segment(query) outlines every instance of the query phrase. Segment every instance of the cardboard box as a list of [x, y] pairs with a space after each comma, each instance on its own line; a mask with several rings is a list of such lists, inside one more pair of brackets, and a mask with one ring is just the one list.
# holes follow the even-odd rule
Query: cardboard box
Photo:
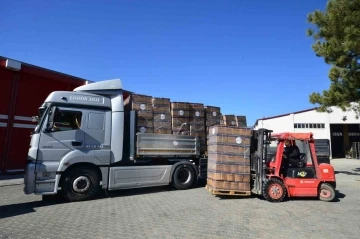
[[153, 115], [154, 129], [154, 133], [163, 134], [171, 134], [172, 132], [172, 127], [171, 106], [170, 99], [168, 98], [154, 98], [156, 97], [152, 98], [152, 105], [154, 114]]
[[190, 135], [190, 103], [186, 102], [172, 102], [171, 105], [172, 128], [172, 130], [173, 134], [188, 135]]
[[124, 105], [125, 111], [137, 111], [137, 132], [143, 132], [152, 133], [154, 132], [153, 119], [153, 115], [152, 98], [151, 96], [136, 94], [130, 94], [129, 97], [124, 100]]

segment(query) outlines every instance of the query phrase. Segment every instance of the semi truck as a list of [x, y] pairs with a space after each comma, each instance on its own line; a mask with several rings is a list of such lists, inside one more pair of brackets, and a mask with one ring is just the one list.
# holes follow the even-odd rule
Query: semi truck
[[200, 142], [198, 137], [186, 135], [145, 133], [136, 132], [137, 111], [124, 111], [124, 99], [131, 93], [122, 89], [122, 83], [120, 79], [115, 79], [88, 84], [76, 88], [72, 91], [55, 91], [49, 95], [39, 109], [39, 115], [32, 118], [38, 123], [31, 136], [30, 145], [24, 179], [25, 183], [24, 192], [28, 194], [39, 194], [46, 198], [48, 194], [53, 196], [59, 192], [70, 201], [90, 200], [103, 189], [108, 190], [113, 190], [167, 185], [171, 184], [174, 188], [180, 190], [192, 188], [206, 175], [206, 162], [202, 164], [202, 160], [206, 160], [200, 153]]
[[[137, 111], [124, 110], [124, 99], [132, 92], [124, 91], [120, 79], [87, 84], [76, 88], [72, 91], [56, 91], [51, 93], [40, 107], [38, 116], [33, 119], [38, 123], [31, 136], [24, 179], [24, 193], [42, 195], [44, 199], [60, 194], [70, 201], [79, 201], [92, 199], [102, 190], [106, 191], [167, 185], [172, 185], [175, 189], [182, 190], [193, 188], [200, 182], [207, 179], [207, 157], [200, 153], [200, 139], [194, 135], [160, 134], [137, 132]], [[335, 196], [336, 181], [333, 167], [327, 163], [319, 164], [315, 152], [314, 140], [311, 133], [287, 133], [271, 135], [272, 131], [267, 129], [252, 130], [250, 151], [251, 173], [251, 193], [262, 196], [272, 202], [281, 202], [287, 197], [318, 197], [325, 201], [332, 201]], [[297, 164], [284, 167], [284, 148], [287, 141], [298, 142], [302, 155]], [[276, 148], [268, 152], [271, 146]]]

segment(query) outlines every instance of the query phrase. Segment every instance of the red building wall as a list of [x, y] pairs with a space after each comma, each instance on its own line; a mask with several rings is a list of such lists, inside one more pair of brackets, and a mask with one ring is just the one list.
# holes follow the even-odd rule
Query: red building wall
[[35, 128], [35, 124], [31, 120], [31, 116], [37, 115], [38, 108], [52, 91], [65, 90], [72, 90], [77, 87], [86, 83], [86, 80], [24, 63], [21, 63], [21, 70], [17, 71], [6, 69], [6, 58], [0, 56], [0, 149], [0, 174], [5, 174], [23, 171], [26, 163], [27, 156], [27, 152], [29, 148], [30, 136], [31, 131]]

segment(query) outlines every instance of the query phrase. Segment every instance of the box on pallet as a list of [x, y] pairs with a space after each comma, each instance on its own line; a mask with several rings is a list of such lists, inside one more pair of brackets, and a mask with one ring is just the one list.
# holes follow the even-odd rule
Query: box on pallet
[[214, 126], [215, 125], [219, 125], [221, 120], [221, 116], [220, 107], [210, 106], [206, 106], [205, 108], [205, 112], [206, 124], [205, 122], [206, 127]]
[[172, 130], [173, 134], [185, 135], [189, 135], [190, 133], [190, 124], [189, 126], [190, 120], [190, 103], [186, 102], [171, 102], [171, 108], [172, 126]]
[[246, 116], [236, 116], [236, 126], [239, 127], [247, 127], [247, 123]]
[[205, 153], [206, 149], [206, 142], [205, 113], [204, 104], [198, 103], [190, 103], [190, 115], [189, 119], [190, 123], [190, 135], [199, 137], [200, 143], [200, 151], [201, 153]]
[[222, 118], [222, 122], [221, 124], [228, 126], [245, 127], [247, 127], [246, 116], [242, 116], [228, 115], [223, 115]]
[[251, 129], [235, 127], [219, 125], [210, 127], [209, 132], [209, 138], [207, 143], [208, 147], [208, 185], [214, 190], [225, 190], [250, 191], [250, 155]]
[[154, 132], [153, 127], [153, 115], [152, 98], [151, 96], [136, 94], [130, 94], [124, 101], [124, 107], [126, 111], [131, 111], [129, 110], [137, 111], [137, 132], [141, 132], [152, 133]]
[[172, 133], [171, 114], [171, 106], [170, 99], [168, 98], [160, 98], [154, 97], [152, 99], [153, 115], [154, 133], [163, 134], [170, 134]]
[[224, 115], [222, 116], [224, 124], [224, 125], [229, 126], [237, 126], [236, 118], [235, 115]]

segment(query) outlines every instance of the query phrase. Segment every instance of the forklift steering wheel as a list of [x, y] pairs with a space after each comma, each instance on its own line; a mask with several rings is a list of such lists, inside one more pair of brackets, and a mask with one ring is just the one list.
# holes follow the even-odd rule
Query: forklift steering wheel
[[302, 168], [306, 166], [306, 164], [307, 160], [306, 155], [305, 153], [301, 153], [300, 155], [300, 159], [298, 159], [298, 163], [297, 163], [299, 168]]
[[297, 166], [300, 168], [303, 168], [304, 166], [304, 164], [300, 158], [297, 162]]

